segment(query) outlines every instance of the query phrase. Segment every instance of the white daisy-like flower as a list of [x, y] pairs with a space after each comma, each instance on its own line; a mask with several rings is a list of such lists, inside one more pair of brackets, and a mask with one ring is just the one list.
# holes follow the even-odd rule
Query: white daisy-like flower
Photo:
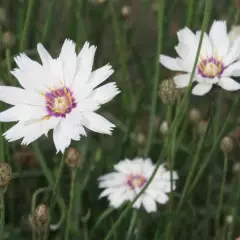
[[[126, 201], [132, 201], [141, 190], [147, 182], [151, 176], [154, 170], [155, 166], [150, 159], [136, 158], [132, 160], [126, 159], [113, 166], [116, 171], [115, 172], [104, 175], [99, 178], [99, 188], [107, 188], [100, 194], [100, 198], [107, 196], [111, 206], [115, 208], [119, 207]], [[157, 208], [156, 202], [163, 204], [167, 202], [169, 198], [167, 194], [171, 191], [171, 180], [170, 171], [165, 169], [164, 165], [161, 165], [158, 170], [155, 176], [150, 184], [144, 192], [133, 205], [134, 208], [140, 208], [141, 204], [145, 208], [147, 212], [155, 212]], [[173, 171], [173, 178], [172, 189], [174, 190], [176, 187], [175, 182], [178, 178], [177, 172]]]
[[54, 60], [42, 45], [41, 43], [36, 46], [41, 59], [42, 65], [37, 62], [30, 59], [24, 53], [14, 58], [19, 68], [13, 70], [11, 73], [16, 77], [23, 88], [4, 86], [0, 86], [0, 100], [5, 102], [14, 106], [7, 110], [0, 113], [0, 121], [5, 122], [17, 121], [19, 122], [3, 134], [8, 141], [14, 141], [23, 138], [22, 144], [28, 144], [34, 141], [42, 135], [46, 135], [50, 129], [53, 129], [53, 138], [57, 151], [64, 152], [65, 148], [69, 146], [72, 140], [80, 140], [81, 135], [87, 136], [84, 127], [96, 132], [111, 135], [111, 131], [115, 126], [107, 120], [94, 112], [103, 104], [108, 102], [116, 96], [120, 92], [114, 82], [97, 87], [102, 83], [113, 73], [111, 65], [106, 65], [92, 72], [92, 69], [96, 47], [90, 46], [87, 41], [78, 55], [76, 54], [74, 41], [66, 39], [63, 45], [59, 57]]
[[237, 26], [232, 26], [232, 27], [229, 33], [228, 34], [230, 41], [233, 42], [239, 37], [240, 37], [240, 25], [235, 25]]
[[[234, 91], [240, 89], [240, 84], [231, 78], [240, 76], [240, 61], [238, 60], [240, 53], [240, 38], [239, 36], [232, 44], [227, 33], [226, 21], [214, 21], [210, 30], [209, 37], [205, 32], [204, 35], [201, 50], [193, 80], [197, 82], [197, 84], [192, 90], [193, 95], [203, 95], [210, 91], [214, 84], [218, 85], [224, 89], [230, 91]], [[172, 58], [164, 55], [160, 55], [160, 61], [162, 65], [171, 70], [176, 71], [185, 72], [185, 74], [181, 74], [174, 77], [174, 80], [178, 88], [187, 87], [190, 81], [190, 78], [194, 63], [200, 39], [201, 31], [197, 31], [195, 35], [190, 29], [186, 27], [177, 33], [179, 44], [174, 48], [179, 56], [178, 58]]]

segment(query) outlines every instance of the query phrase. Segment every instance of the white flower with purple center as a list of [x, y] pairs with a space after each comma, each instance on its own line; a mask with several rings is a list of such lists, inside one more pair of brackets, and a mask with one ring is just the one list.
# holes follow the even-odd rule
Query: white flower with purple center
[[46, 135], [50, 129], [53, 129], [53, 138], [57, 151], [63, 152], [70, 144], [72, 140], [80, 140], [81, 135], [86, 136], [85, 127], [96, 132], [111, 135], [112, 130], [115, 126], [107, 120], [94, 112], [99, 109], [101, 105], [110, 101], [120, 92], [114, 82], [97, 87], [112, 75], [113, 71], [111, 65], [106, 65], [92, 72], [92, 69], [96, 47], [85, 43], [78, 56], [75, 50], [75, 43], [70, 40], [65, 40], [58, 58], [53, 59], [42, 45], [38, 44], [37, 48], [43, 65], [30, 59], [24, 54], [20, 54], [15, 60], [19, 68], [13, 70], [12, 74], [16, 77], [23, 88], [4, 86], [0, 86], [0, 100], [12, 105], [10, 109], [0, 113], [0, 121], [7, 122], [17, 121], [19, 122], [3, 134], [8, 141], [14, 141], [23, 138], [22, 144], [29, 144], [44, 134]]
[[[196, 70], [194, 73], [193, 81], [197, 82], [197, 85], [193, 87], [192, 92], [195, 95], [203, 95], [207, 93], [211, 90], [213, 85], [217, 85], [228, 91], [240, 90], [240, 84], [230, 77], [240, 77], [240, 63], [239, 59], [240, 53], [240, 36], [233, 42], [231, 42], [227, 33], [226, 21], [214, 21], [214, 22], [210, 30], [209, 36], [204, 32], [203, 40], [197, 64]], [[185, 72], [185, 74], [181, 74], [174, 77], [174, 80], [178, 88], [183, 88], [188, 86], [190, 82], [190, 78], [195, 60], [200, 39], [201, 31], [197, 31], [195, 35], [190, 29], [186, 27], [177, 33], [179, 42], [175, 49], [179, 57], [173, 58], [164, 55], [160, 55], [160, 61], [162, 65], [171, 70], [176, 71]]]
[[[119, 208], [125, 201], [132, 201], [136, 196], [142, 189], [148, 181], [152, 174], [156, 166], [152, 163], [151, 159], [136, 158], [132, 160], [126, 159], [120, 162], [114, 166], [115, 172], [104, 175], [99, 178], [99, 188], [106, 188], [101, 194], [99, 198], [107, 196], [111, 206], [115, 208]], [[161, 204], [165, 204], [169, 198], [167, 193], [171, 192], [171, 176], [169, 171], [162, 165], [161, 165], [152, 181], [145, 191], [133, 205], [134, 208], [140, 208], [141, 204], [145, 208], [147, 212], [153, 212], [157, 211], [157, 206], [156, 202]], [[177, 172], [173, 171], [172, 174], [172, 191], [177, 187], [175, 183], [178, 178]]]

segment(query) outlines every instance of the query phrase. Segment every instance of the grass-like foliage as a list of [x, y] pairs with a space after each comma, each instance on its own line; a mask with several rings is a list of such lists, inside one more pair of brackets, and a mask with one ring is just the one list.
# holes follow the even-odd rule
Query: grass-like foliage
[[[0, 240], [48, 240], [163, 240], [235, 240], [240, 236], [240, 90], [240, 37], [239, 19], [240, 15], [240, 0], [234, 0], [28, 0], [1, 0], [0, 5], [0, 101], [1, 112], [9, 108], [8, 104], [17, 105], [18, 95], [8, 95], [3, 86], [22, 87], [19, 83], [31, 81], [30, 64], [22, 55], [16, 59], [21, 52], [37, 62], [49, 58], [42, 45], [54, 59], [58, 57], [65, 39], [70, 39], [75, 42], [77, 55], [85, 45], [85, 55], [80, 60], [84, 74], [76, 79], [90, 84], [90, 80], [86, 77], [89, 60], [94, 49], [84, 43], [97, 46], [93, 71], [109, 63], [106, 68], [107, 88], [101, 81], [98, 93], [95, 88], [100, 84], [92, 84], [91, 105], [85, 101], [84, 109], [76, 117], [75, 139], [73, 128], [65, 128], [65, 137], [76, 140], [65, 146], [51, 129], [46, 137], [43, 133], [32, 142], [28, 137], [38, 129], [31, 128], [25, 135], [23, 128], [0, 137]], [[87, 94], [85, 90], [77, 89], [81, 84], [65, 84], [66, 79], [59, 79], [64, 86], [48, 89], [48, 95], [43, 91], [36, 93], [46, 98], [46, 115], [39, 120], [46, 121], [53, 118], [64, 119], [83, 102], [81, 95]], [[0, 113], [0, 136], [14, 125], [11, 121], [25, 120], [39, 121], [27, 111]], [[226, 21], [229, 43], [224, 54], [220, 53], [225, 46], [221, 31], [210, 31], [213, 22]], [[62, 64], [70, 69], [74, 63], [65, 50]], [[185, 27], [191, 29], [196, 39], [192, 42], [190, 32], [178, 32]], [[37, 74], [44, 74], [38, 71], [33, 82], [40, 81], [48, 83]], [[22, 146], [17, 133], [23, 137], [27, 135]], [[111, 124], [96, 115], [93, 111], [107, 119]], [[93, 126], [91, 115], [99, 126]], [[66, 45], [71, 48], [72, 41], [67, 41]], [[177, 44], [178, 61], [174, 48]], [[209, 55], [209, 45], [213, 46]], [[167, 56], [175, 57], [171, 61]], [[26, 103], [31, 106], [34, 102]]]

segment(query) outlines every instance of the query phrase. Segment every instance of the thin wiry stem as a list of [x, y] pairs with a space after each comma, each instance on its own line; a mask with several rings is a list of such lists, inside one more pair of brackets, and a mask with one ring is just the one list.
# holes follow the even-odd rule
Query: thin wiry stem
[[162, 49], [163, 37], [163, 33], [164, 5], [164, 0], [160, 0], [158, 4], [158, 17], [157, 30], [158, 34], [157, 43], [156, 64], [155, 69], [155, 74], [153, 84], [151, 108], [150, 113], [150, 117], [148, 129], [148, 134], [145, 152], [145, 156], [148, 156], [152, 142], [153, 138], [154, 128], [154, 120], [156, 112], [157, 102], [157, 96], [159, 80], [160, 67], [159, 58]]
[[76, 177], [77, 169], [72, 169], [71, 172], [71, 177], [70, 194], [69, 205], [67, 215], [67, 219], [65, 235], [65, 240], [68, 240], [69, 238], [69, 232], [72, 220], [71, 214], [72, 214], [73, 203], [75, 191]]
[[49, 210], [49, 219], [48, 223], [44, 236], [44, 240], [46, 240], [48, 239], [49, 231], [49, 225], [51, 222], [51, 220], [54, 208], [57, 195], [60, 181], [62, 174], [64, 166], [65, 160], [65, 154], [63, 154], [62, 157], [57, 173], [57, 175], [51, 198]]
[[0, 239], [4, 239], [4, 233], [5, 217], [5, 210], [4, 197], [5, 189], [1, 189], [0, 192]]
[[23, 30], [20, 41], [20, 47], [19, 47], [21, 52], [23, 52], [25, 48], [27, 35], [29, 29], [31, 17], [32, 16], [32, 12], [35, 1], [36, 0], [29, 0], [28, 3], [28, 5], [26, 17]]

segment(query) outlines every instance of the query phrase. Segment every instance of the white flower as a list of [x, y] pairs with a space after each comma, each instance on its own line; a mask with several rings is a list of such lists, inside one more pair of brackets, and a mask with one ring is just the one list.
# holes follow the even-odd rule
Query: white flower
[[[107, 188], [101, 193], [100, 198], [103, 197], [108, 196], [108, 200], [110, 201], [110, 205], [116, 208], [120, 207], [125, 201], [132, 201], [141, 190], [147, 182], [151, 176], [153, 172], [155, 167], [150, 159], [135, 158], [134, 160], [125, 159], [114, 166], [115, 172], [104, 175], [99, 178], [99, 188]], [[164, 165], [161, 165], [158, 170], [153, 180], [138, 200], [134, 203], [133, 208], [139, 208], [142, 204], [147, 212], [155, 212], [157, 209], [156, 202], [163, 204], [167, 202], [169, 198], [166, 193], [168, 193], [171, 191], [170, 172], [164, 168]], [[177, 172], [173, 172], [173, 191], [176, 187], [175, 182], [178, 178]]]
[[[214, 21], [214, 22], [210, 30], [209, 37], [205, 32], [204, 35], [201, 50], [193, 80], [198, 83], [192, 90], [193, 95], [203, 95], [210, 91], [213, 85], [214, 84], [218, 85], [224, 89], [230, 91], [232, 91], [240, 89], [240, 84], [233, 80], [230, 76], [236, 77], [240, 76], [240, 61], [238, 61], [240, 53], [240, 38], [237, 38], [231, 45], [227, 32], [226, 21]], [[176, 71], [185, 72], [185, 74], [178, 75], [173, 78], [178, 88], [182, 88], [188, 86], [196, 55], [201, 33], [201, 31], [197, 31], [195, 35], [190, 29], [185, 27], [177, 33], [179, 42], [175, 49], [179, 56], [176, 58], [172, 58], [164, 55], [160, 55], [160, 61], [162, 65], [171, 70]]]
[[238, 25], [232, 27], [230, 32], [228, 34], [230, 41], [233, 42], [239, 37], [240, 37], [240, 26]]
[[90, 45], [86, 42], [79, 54], [76, 55], [74, 42], [70, 40], [65, 40], [58, 58], [53, 59], [40, 43], [37, 47], [42, 63], [42, 65], [37, 62], [30, 59], [24, 54], [20, 54], [15, 60], [19, 68], [13, 70], [11, 73], [16, 77], [23, 88], [4, 86], [0, 86], [0, 100], [5, 102], [14, 106], [7, 110], [0, 113], [0, 121], [4, 122], [19, 121], [16, 125], [3, 134], [8, 141], [14, 141], [23, 138], [22, 144], [29, 144], [44, 134], [46, 135], [50, 129], [53, 129], [53, 138], [57, 151], [64, 152], [65, 148], [69, 146], [72, 140], [80, 140], [81, 135], [86, 135], [84, 127], [96, 132], [110, 135], [112, 130], [115, 126], [107, 120], [94, 112], [103, 104], [110, 101], [120, 92], [114, 82], [103, 85], [97, 88], [97, 86], [104, 82], [113, 72], [111, 65], [106, 65], [92, 72], [92, 69], [96, 47]]

